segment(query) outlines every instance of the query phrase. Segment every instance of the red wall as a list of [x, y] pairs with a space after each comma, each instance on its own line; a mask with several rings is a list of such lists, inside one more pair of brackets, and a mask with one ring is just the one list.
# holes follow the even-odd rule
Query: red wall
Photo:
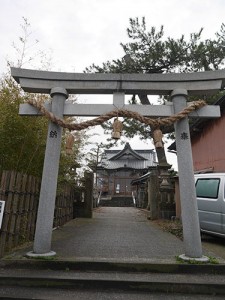
[[213, 120], [204, 127], [202, 131], [192, 138], [192, 149], [194, 169], [196, 171], [202, 170], [210, 168], [213, 168], [213, 172], [225, 172], [225, 114], [223, 114], [221, 118]]

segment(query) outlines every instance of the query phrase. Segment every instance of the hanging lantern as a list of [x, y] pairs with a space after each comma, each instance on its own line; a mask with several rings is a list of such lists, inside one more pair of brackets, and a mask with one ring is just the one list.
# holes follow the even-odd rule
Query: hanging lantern
[[71, 155], [73, 154], [73, 147], [75, 139], [74, 135], [71, 133], [67, 136], [66, 141], [66, 154]]
[[120, 139], [123, 126], [123, 123], [122, 122], [118, 120], [118, 117], [114, 119], [113, 127], [112, 138], [115, 139]]
[[154, 130], [152, 134], [152, 137], [154, 142], [155, 148], [163, 148], [163, 140], [162, 142], [163, 135], [161, 130], [159, 129], [161, 128], [158, 128]]

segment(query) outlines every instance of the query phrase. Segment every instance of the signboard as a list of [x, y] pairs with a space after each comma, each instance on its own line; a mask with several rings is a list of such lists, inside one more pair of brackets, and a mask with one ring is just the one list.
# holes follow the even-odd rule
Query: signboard
[[5, 201], [0, 200], [0, 229], [1, 229], [3, 217], [4, 209], [5, 205]]

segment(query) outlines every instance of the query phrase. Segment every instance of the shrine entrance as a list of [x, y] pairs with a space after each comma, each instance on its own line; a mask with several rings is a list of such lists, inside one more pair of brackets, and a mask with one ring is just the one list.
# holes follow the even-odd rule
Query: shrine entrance
[[[72, 130], [81, 130], [92, 126], [99, 125], [113, 117], [126, 117], [133, 118], [143, 123], [147, 126], [152, 126], [156, 129], [163, 125], [174, 124], [175, 130], [179, 173], [183, 231], [185, 253], [181, 258], [186, 259], [207, 260], [202, 254], [202, 250], [196, 198], [188, 117], [199, 118], [216, 118], [220, 116], [219, 107], [206, 105], [202, 100], [187, 105], [187, 96], [212, 94], [224, 88], [225, 82], [225, 71], [215, 71], [198, 73], [180, 74], [87, 74], [52, 72], [30, 70], [15, 68], [11, 68], [12, 76], [21, 86], [24, 91], [34, 93], [43, 93], [48, 94], [52, 97], [51, 102], [43, 104], [31, 101], [20, 106], [20, 115], [31, 115], [35, 116], [43, 114], [50, 119], [49, 124], [44, 165], [43, 171], [33, 252], [28, 254], [32, 257], [55, 255], [55, 251], [51, 251], [51, 240], [59, 161], [61, 145], [62, 126]], [[168, 105], [125, 105], [124, 100], [126, 94], [169, 95], [172, 102]], [[64, 101], [68, 98], [68, 94], [113, 94], [113, 105], [107, 104], [76, 104]], [[100, 116], [95, 119], [78, 124], [65, 124], [62, 116]]]

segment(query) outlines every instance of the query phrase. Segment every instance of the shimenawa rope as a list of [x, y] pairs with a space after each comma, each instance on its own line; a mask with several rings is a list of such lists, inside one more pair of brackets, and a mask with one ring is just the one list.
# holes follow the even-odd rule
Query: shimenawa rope
[[142, 116], [142, 115], [136, 112], [131, 111], [123, 109], [117, 109], [93, 119], [79, 123], [70, 123], [66, 122], [62, 119], [56, 116], [51, 112], [47, 110], [41, 102], [34, 100], [28, 100], [28, 103], [32, 105], [38, 109], [42, 114], [54, 123], [59, 125], [64, 128], [71, 130], [75, 130], [79, 131], [87, 128], [93, 126], [100, 125], [114, 117], [123, 117], [132, 118], [144, 124], [158, 128], [161, 126], [169, 126], [182, 119], [188, 116], [192, 112], [206, 105], [206, 102], [203, 100], [198, 100], [193, 102], [188, 106], [180, 112], [169, 117], [155, 119]]

